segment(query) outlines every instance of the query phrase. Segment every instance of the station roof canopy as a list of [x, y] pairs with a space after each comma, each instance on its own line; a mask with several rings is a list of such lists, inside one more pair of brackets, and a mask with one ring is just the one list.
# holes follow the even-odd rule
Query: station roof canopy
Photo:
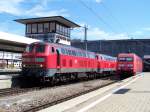
[[40, 22], [45, 22], [56, 21], [65, 25], [71, 28], [80, 27], [79, 25], [61, 16], [53, 16], [51, 17], [44, 17], [36, 18], [22, 19], [18, 19], [14, 21], [16, 21], [23, 24], [26, 24]]
[[34, 42], [39, 42], [40, 40], [30, 38], [22, 36], [17, 35], [4, 32], [1, 32], [0, 30], [0, 43], [16, 44], [26, 45]]

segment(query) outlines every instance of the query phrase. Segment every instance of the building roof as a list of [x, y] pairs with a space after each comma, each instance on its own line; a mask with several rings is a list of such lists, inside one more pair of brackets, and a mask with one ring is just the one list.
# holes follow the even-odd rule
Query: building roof
[[45, 22], [50, 21], [48, 22], [52, 21], [56, 21], [61, 23], [71, 28], [80, 27], [79, 25], [61, 16], [54, 16], [50, 17], [44, 17], [36, 18], [22, 19], [18, 19], [14, 21], [16, 21], [23, 24], [27, 24], [37, 22]]
[[29, 44], [35, 42], [39, 42], [40, 40], [30, 38], [22, 36], [17, 35], [4, 32], [1, 32], [0, 30], [0, 41], [1, 43], [5, 42], [10, 43], [14, 43], [25, 44]]

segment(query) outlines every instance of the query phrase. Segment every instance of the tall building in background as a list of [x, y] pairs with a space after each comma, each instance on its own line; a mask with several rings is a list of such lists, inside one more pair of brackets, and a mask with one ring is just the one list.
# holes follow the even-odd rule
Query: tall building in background
[[14, 20], [20, 23], [25, 24], [26, 26], [25, 36], [28, 37], [45, 41], [45, 42], [58, 43], [69, 45], [71, 44], [71, 29], [75, 28], [76, 27], [80, 27], [80, 26], [73, 22], [61, 16], [51, 16], [53, 17], [48, 17], [32, 18], [24, 19], [20, 19]]

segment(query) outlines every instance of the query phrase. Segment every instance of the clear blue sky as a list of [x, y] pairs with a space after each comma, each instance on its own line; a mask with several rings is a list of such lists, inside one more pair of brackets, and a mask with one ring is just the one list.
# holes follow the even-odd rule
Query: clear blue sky
[[[101, 39], [115, 39], [138, 38], [150, 38], [150, 0], [0, 0], [0, 31], [2, 31], [10, 33], [14, 33], [20, 35], [24, 35], [25, 28], [24, 25], [17, 23], [13, 20], [22, 18], [39, 17], [53, 16], [60, 15], [72, 20], [73, 21], [81, 25], [85, 25], [84, 24], [88, 25], [88, 39], [90, 40]], [[79, 38], [83, 39], [83, 30], [81, 27], [80, 29], [74, 30], [72, 33], [72, 37], [75, 38]]]

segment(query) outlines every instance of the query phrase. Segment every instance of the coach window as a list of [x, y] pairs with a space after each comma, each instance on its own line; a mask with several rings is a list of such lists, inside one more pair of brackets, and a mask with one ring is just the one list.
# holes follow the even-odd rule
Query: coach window
[[26, 33], [31, 33], [31, 24], [27, 24], [26, 31]]
[[38, 33], [43, 33], [43, 24], [38, 24]]

